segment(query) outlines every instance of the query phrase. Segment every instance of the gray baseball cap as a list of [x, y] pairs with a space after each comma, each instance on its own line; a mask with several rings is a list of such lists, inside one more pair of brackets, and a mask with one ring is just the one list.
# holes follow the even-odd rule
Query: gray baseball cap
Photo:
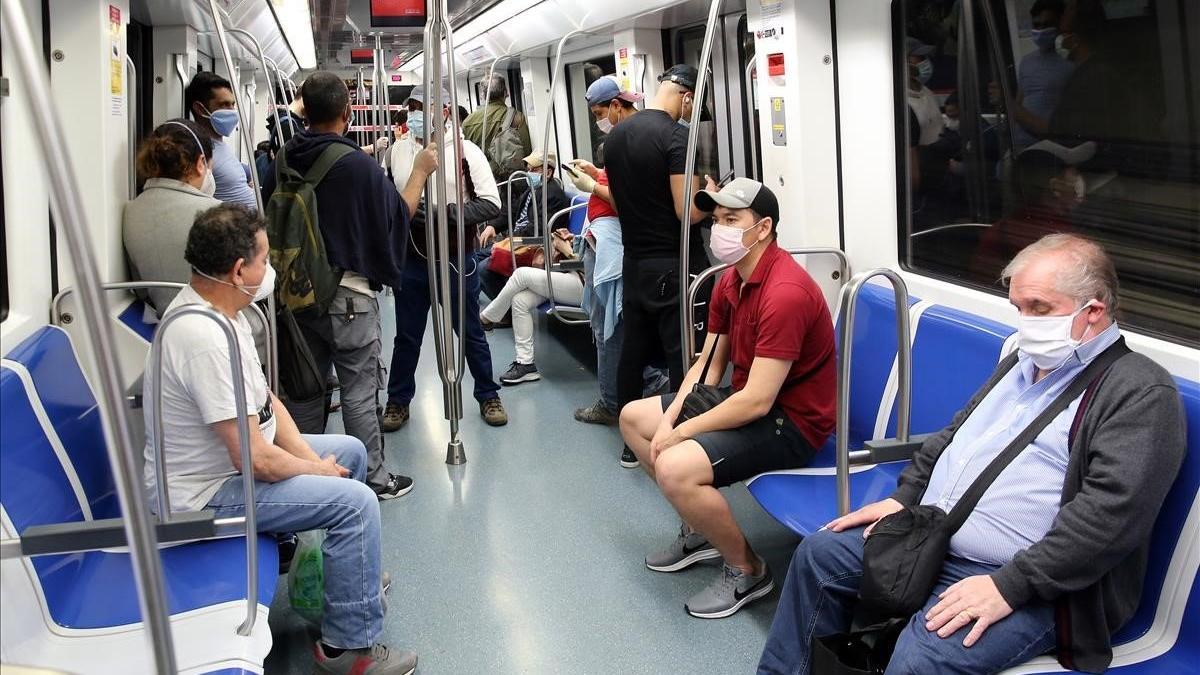
[[[423, 104], [426, 102], [426, 88], [422, 85], [418, 85], [412, 89], [406, 99], [407, 100], [413, 100]], [[443, 100], [443, 105], [449, 105], [451, 101], [449, 93], [443, 86], [441, 92]]]
[[705, 190], [696, 193], [694, 200], [695, 206], [703, 211], [710, 212], [718, 205], [733, 209], [751, 209], [762, 217], [770, 217], [775, 225], [780, 222], [778, 201], [772, 191], [761, 183], [748, 178], [741, 177], [733, 180], [717, 192]]

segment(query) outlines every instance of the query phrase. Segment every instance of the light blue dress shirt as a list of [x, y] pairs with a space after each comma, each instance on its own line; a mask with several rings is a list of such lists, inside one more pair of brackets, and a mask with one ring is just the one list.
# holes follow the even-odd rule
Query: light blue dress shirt
[[[1041, 540], [1049, 530], [1059, 510], [1063, 486], [1070, 453], [1068, 437], [1082, 394], [1051, 422], [1019, 456], [998, 476], [951, 540], [949, 554], [968, 560], [1000, 566], [1012, 560], [1016, 553]], [[1116, 323], [1078, 347], [1065, 363], [1035, 384], [1037, 369], [1030, 358], [1021, 353], [1017, 364], [1003, 377], [962, 424], [935, 464], [921, 504], [934, 504], [948, 513], [989, 463], [1065, 390], [1083, 368], [1121, 336]]]
[[[1030, 112], [1041, 119], [1050, 120], [1059, 103], [1063, 88], [1075, 69], [1074, 63], [1062, 57], [1054, 50], [1045, 51], [1039, 50], [1027, 55], [1022, 59], [1018, 69], [1018, 87], [1023, 96], [1023, 106]], [[1020, 147], [1026, 147], [1040, 140], [1019, 124], [1014, 129], [1016, 143]]]
[[213, 139], [213, 149], [212, 168], [216, 185], [215, 198], [226, 203], [238, 203], [244, 205], [253, 210], [257, 210], [257, 203], [252, 189], [248, 182], [248, 173], [228, 144], [218, 139]]

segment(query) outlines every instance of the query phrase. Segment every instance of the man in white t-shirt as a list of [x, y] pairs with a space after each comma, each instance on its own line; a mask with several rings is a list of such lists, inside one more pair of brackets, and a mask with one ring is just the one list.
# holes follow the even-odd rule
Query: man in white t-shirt
[[[238, 417], [228, 339], [220, 326], [208, 316], [187, 315], [170, 324], [161, 338], [163, 447], [170, 509], [184, 511], [211, 509], [217, 518], [243, 516], [245, 508], [241, 471], [250, 469], [254, 476], [257, 525], [260, 532], [293, 532], [317, 529], [327, 530], [323, 546], [325, 601], [321, 639], [314, 650], [319, 671], [329, 673], [368, 672], [393, 675], [410, 674], [416, 667], [415, 653], [383, 648], [376, 642], [382, 630], [384, 610], [380, 566], [380, 512], [375, 492], [364, 483], [368, 459], [364, 443], [348, 435], [302, 435], [288, 412], [268, 387], [249, 325], [239, 311], [272, 292], [276, 275], [269, 263], [265, 222], [241, 205], [224, 204], [200, 213], [189, 233], [184, 256], [194, 272], [189, 286], [180, 291], [163, 316], [189, 304], [212, 308], [231, 322], [237, 336], [250, 426], [251, 467], [243, 467], [237, 428]], [[157, 510], [153, 423], [156, 400], [147, 396], [145, 485]], [[146, 368], [146, 392], [151, 392], [158, 373]]]

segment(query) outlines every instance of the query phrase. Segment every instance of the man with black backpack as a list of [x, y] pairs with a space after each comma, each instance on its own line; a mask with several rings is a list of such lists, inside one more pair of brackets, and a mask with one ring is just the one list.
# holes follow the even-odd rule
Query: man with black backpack
[[525, 115], [504, 103], [509, 91], [503, 74], [494, 74], [488, 88], [488, 104], [472, 113], [462, 122], [463, 137], [481, 149], [486, 156], [496, 182], [500, 183], [508, 179], [512, 172], [523, 170], [522, 159], [533, 151], [527, 121]]
[[[1065, 669], [1101, 673], [1112, 661], [1111, 636], [1130, 619], [1140, 602], [1151, 530], [1186, 453], [1183, 408], [1171, 376], [1155, 362], [1126, 348], [1114, 316], [1117, 303], [1117, 277], [1111, 259], [1099, 245], [1077, 236], [1053, 233], [1026, 247], [1001, 274], [1017, 312], [1017, 352], [1002, 360], [991, 377], [945, 429], [923, 441], [891, 496], [836, 519], [801, 542], [792, 561], [757, 672], [775, 674], [848, 672], [848, 667], [888, 673], [995, 673], [1052, 650]], [[894, 640], [894, 650], [878, 647]]]
[[[273, 265], [279, 270], [279, 303], [293, 313], [321, 377], [334, 365], [341, 383], [342, 414], [346, 432], [362, 441], [368, 450], [367, 482], [381, 500], [393, 498], [411, 491], [412, 479], [385, 470], [377, 397], [383, 382], [380, 315], [376, 293], [384, 285], [400, 288], [411, 215], [415, 213], [427, 176], [436, 169], [438, 160], [433, 146], [416, 154], [408, 183], [399, 193], [377, 163], [344, 135], [350, 120], [349, 93], [342, 79], [323, 70], [308, 77], [300, 89], [309, 126], [296, 134], [281, 151], [263, 185]], [[302, 433], [322, 433], [325, 425], [325, 402], [323, 389], [318, 395], [287, 403]]]

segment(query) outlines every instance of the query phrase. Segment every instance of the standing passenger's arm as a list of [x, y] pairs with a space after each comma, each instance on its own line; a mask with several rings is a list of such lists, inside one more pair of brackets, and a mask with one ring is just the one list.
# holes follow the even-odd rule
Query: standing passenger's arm
[[[685, 176], [681, 174], [670, 175], [670, 184], [675, 207], [676, 216], [681, 219], [685, 211], [685, 202], [687, 195]], [[698, 208], [692, 202], [690, 209], [689, 222], [693, 224], [701, 221], [710, 214]], [[698, 178], [692, 177], [692, 194], [700, 190], [700, 182]]]
[[438, 167], [439, 162], [437, 152], [438, 145], [436, 141], [417, 153], [414, 159], [412, 170], [405, 186], [401, 191], [401, 196], [410, 214], [416, 213], [427, 179]]

